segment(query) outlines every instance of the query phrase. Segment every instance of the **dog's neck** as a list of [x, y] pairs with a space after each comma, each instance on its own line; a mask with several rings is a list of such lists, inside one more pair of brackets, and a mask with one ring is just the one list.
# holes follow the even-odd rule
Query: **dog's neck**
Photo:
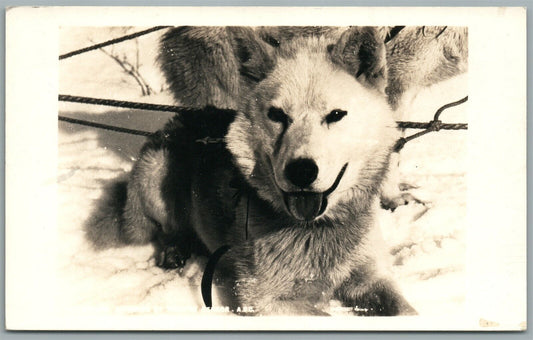
[[[271, 204], [260, 198], [254, 188], [242, 181], [235, 181], [240, 184], [239, 190], [241, 197], [235, 206], [236, 212], [236, 223], [240, 223], [247, 238], [252, 239], [285, 229], [290, 229], [297, 233], [311, 237], [321, 237], [326, 234], [332, 236], [331, 240], [335, 242], [357, 242], [372, 217], [371, 200], [365, 200], [363, 204], [354, 196], [335, 205], [323, 215], [312, 221], [298, 221], [285, 211], [272, 208]], [[333, 234], [342, 234], [345, 240], [335, 238]]]

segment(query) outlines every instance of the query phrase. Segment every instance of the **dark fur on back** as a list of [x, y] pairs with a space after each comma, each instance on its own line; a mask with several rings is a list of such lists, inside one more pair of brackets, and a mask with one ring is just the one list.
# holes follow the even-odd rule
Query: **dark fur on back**
[[[200, 253], [205, 253], [203, 245], [197, 243], [189, 226], [189, 214], [191, 177], [194, 173], [194, 169], [184, 164], [193, 164], [198, 151], [203, 148], [220, 149], [222, 144], [205, 145], [201, 140], [206, 137], [215, 138], [223, 138], [227, 132], [228, 127], [235, 116], [235, 112], [231, 110], [220, 110], [213, 107], [207, 107], [202, 110], [192, 110], [184, 111], [170, 120], [163, 128], [148, 138], [140, 153], [140, 161], [135, 164], [130, 179], [111, 183], [104, 190], [104, 195], [99, 201], [91, 217], [85, 224], [85, 231], [88, 239], [95, 248], [100, 249], [135, 244], [144, 244], [155, 242], [157, 255], [164, 256], [168, 245], [177, 242], [184, 248], [181, 261], [185, 260], [195, 248]], [[164, 208], [168, 213], [164, 221], [158, 221], [157, 217], [150, 214], [146, 215], [141, 209], [147, 205], [147, 200], [162, 200], [167, 204]], [[163, 151], [168, 162], [162, 172], [154, 172], [153, 167], [157, 165], [150, 156]], [[145, 176], [151, 176], [161, 181], [156, 185], [145, 181]], [[164, 258], [158, 260], [159, 264], [164, 265]]]

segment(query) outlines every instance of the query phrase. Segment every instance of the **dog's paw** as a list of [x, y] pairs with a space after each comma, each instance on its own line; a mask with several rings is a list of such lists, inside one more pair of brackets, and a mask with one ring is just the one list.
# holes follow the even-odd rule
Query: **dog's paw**
[[386, 285], [377, 284], [370, 290], [359, 296], [356, 303], [355, 302], [354, 314], [361, 316], [381, 316], [418, 315], [417, 311], [397, 292]]
[[400, 191], [406, 191], [414, 189], [418, 189], [419, 187], [415, 185], [408, 183], [403, 182], [398, 185]]
[[381, 207], [384, 209], [394, 211], [397, 207], [409, 204], [409, 203], [424, 204], [426, 203], [409, 193], [404, 192], [394, 197], [387, 197], [382, 194], [381, 201]]
[[185, 254], [179, 250], [177, 246], [168, 246], [159, 251], [156, 255], [156, 265], [164, 269], [181, 269], [185, 266], [186, 262], [190, 255]]

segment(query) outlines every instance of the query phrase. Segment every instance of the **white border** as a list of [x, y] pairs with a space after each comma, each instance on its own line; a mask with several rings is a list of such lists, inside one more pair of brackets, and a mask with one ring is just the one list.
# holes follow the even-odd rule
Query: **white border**
[[[221, 8], [165, 7], [50, 7], [46, 8], [11, 8], [6, 14], [6, 326], [11, 329], [167, 329], [342, 330], [488, 330], [479, 325], [480, 318], [500, 323], [497, 329], [521, 329], [526, 319], [526, 24], [526, 11], [522, 8], [360, 8], [341, 7], [329, 8], [225, 7]], [[93, 26], [226, 25], [453, 25], [469, 27], [470, 56], [469, 85], [469, 118], [468, 227], [467, 252], [468, 293], [465, 314], [438, 318], [411, 317], [407, 318], [273, 318], [150, 316], [125, 317], [111, 316], [95, 316], [83, 319], [61, 314], [54, 308], [53, 295], [48, 293], [54, 288], [54, 250], [56, 218], [57, 110], [58, 26]]]

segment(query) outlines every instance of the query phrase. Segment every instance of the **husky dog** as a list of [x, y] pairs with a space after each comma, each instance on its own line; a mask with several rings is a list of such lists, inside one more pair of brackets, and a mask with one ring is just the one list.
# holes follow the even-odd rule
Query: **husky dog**
[[[180, 27], [169, 32], [163, 39], [160, 60], [172, 92], [178, 102], [186, 106], [200, 108], [208, 105], [238, 110], [243, 91], [248, 91], [240, 73], [239, 54], [247, 51], [235, 51], [230, 36], [225, 28], [217, 27]], [[395, 120], [401, 120], [407, 118], [412, 103], [420, 89], [437, 83], [467, 71], [468, 47], [466, 27], [431, 26], [375, 27], [378, 38], [385, 42], [387, 58], [387, 79], [383, 79], [389, 104], [393, 110]], [[288, 45], [297, 37], [316, 36], [338, 37], [347, 27], [303, 27], [277, 26], [277, 27], [255, 27], [256, 34], [273, 47]], [[389, 175], [382, 189], [381, 202], [383, 207], [393, 209], [416, 199], [409, 194], [400, 192], [398, 163], [399, 157], [398, 153], [393, 153]]]
[[[236, 68], [234, 96], [218, 95], [227, 89], [226, 74], [214, 66], [211, 76], [220, 81], [211, 86], [209, 92], [192, 94], [210, 97], [213, 105], [224, 106], [224, 102], [237, 110], [222, 110], [209, 107], [188, 112], [170, 122], [146, 143], [127, 183], [117, 185], [111, 196], [113, 204], [103, 201], [104, 210], [97, 211], [87, 226], [87, 235], [96, 245], [113, 246], [153, 242], [157, 244], [159, 266], [169, 268], [181, 267], [192, 251], [212, 253], [224, 244], [232, 247], [221, 260], [219, 275], [231, 283], [233, 306], [240, 306], [257, 314], [290, 314], [325, 315], [324, 309], [331, 299], [337, 299], [360, 315], [392, 315], [416, 313], [380, 265], [384, 254], [379, 251], [379, 230], [374, 220], [374, 211], [379, 205], [380, 187], [386, 174], [392, 151], [399, 134], [385, 94], [387, 71], [386, 48], [379, 31], [371, 27], [354, 27], [322, 34], [302, 34], [292, 39], [290, 44], [278, 44], [274, 36], [249, 28], [226, 27], [203, 32], [202, 45], [188, 44], [198, 63], [209, 65], [211, 56], [228, 55], [228, 68]], [[163, 70], [171, 80], [175, 69], [188, 64], [173, 59], [178, 47], [168, 41], [184, 43], [194, 35], [187, 27], [171, 31], [163, 40], [165, 51]], [[191, 86], [192, 75], [179, 84], [170, 82], [174, 91], [180, 91], [180, 86]], [[218, 34], [212, 45], [206, 46], [204, 37], [211, 32]], [[210, 138], [223, 138], [223, 143], [209, 143]], [[221, 35], [226, 43], [219, 45]]]

